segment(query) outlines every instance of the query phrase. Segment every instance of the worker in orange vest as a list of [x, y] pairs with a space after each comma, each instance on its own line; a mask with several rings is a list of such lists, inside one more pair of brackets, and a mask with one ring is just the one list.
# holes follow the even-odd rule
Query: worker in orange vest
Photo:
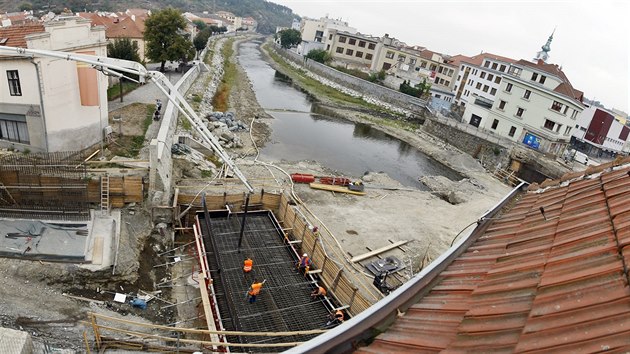
[[248, 257], [248, 258], [244, 260], [243, 272], [248, 273], [252, 270], [253, 266], [253, 261], [252, 259]]
[[256, 301], [256, 297], [259, 295], [263, 285], [266, 281], [265, 279], [263, 282], [258, 282], [256, 279], [253, 284], [250, 287], [250, 289], [248, 293], [249, 297], [249, 303], [253, 303]]
[[299, 270], [302, 272], [308, 272], [309, 269], [312, 262], [311, 261], [307, 253], [304, 253], [302, 257], [299, 260], [297, 265]]
[[325, 297], [327, 294], [327, 292], [324, 287], [320, 286], [318, 286], [317, 289], [313, 290], [314, 291], [310, 294], [312, 298], [321, 297]]
[[331, 328], [338, 325], [343, 323], [345, 319], [343, 311], [338, 309], [339, 310], [336, 310], [334, 314], [332, 313], [328, 316], [329, 319], [325, 326], [325, 327], [330, 328]]

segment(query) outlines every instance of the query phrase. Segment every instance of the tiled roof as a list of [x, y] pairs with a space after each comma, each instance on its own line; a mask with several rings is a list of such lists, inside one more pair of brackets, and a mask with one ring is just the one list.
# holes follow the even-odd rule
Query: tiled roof
[[35, 24], [31, 25], [17, 25], [6, 27], [0, 27], [0, 40], [3, 41], [2, 45], [6, 46], [26, 48], [26, 42], [25, 37], [30, 34], [39, 33], [45, 32], [43, 25], [39, 24]]
[[458, 60], [458, 64], [462, 62], [478, 66], [482, 66], [484, 59], [488, 59], [500, 61], [508, 63], [515, 63], [516, 60], [509, 58], [490, 53], [483, 53], [470, 57], [462, 55], [461, 54], [453, 57], [456, 60]]
[[583, 93], [573, 87], [565, 74], [560, 67], [556, 64], [549, 64], [544, 62], [540, 60], [536, 63], [521, 59], [516, 64], [531, 67], [555, 76], [559, 78], [563, 83], [556, 87], [554, 91], [562, 94], [569, 97], [577, 100], [581, 102], [583, 98]]
[[144, 24], [144, 17], [136, 17], [135, 22], [131, 17], [121, 13], [115, 16], [102, 15], [98, 13], [86, 12], [78, 13], [79, 16], [91, 20], [93, 26], [100, 25], [106, 27], [106, 38], [143, 38]]
[[626, 352], [630, 349], [630, 294], [628, 268], [630, 264], [630, 166], [626, 160], [590, 168], [583, 174], [566, 175], [562, 180], [545, 182], [548, 187], [529, 192], [520, 199], [511, 210], [493, 222], [480, 237], [448, 266], [428, 288], [421, 291], [424, 295], [368, 346], [359, 349], [357, 353], [484, 352], [556, 352], [561, 353], [605, 351]]

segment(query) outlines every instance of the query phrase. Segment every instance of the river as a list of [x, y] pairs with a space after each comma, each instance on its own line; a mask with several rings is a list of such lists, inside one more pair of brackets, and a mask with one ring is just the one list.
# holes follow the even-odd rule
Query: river
[[258, 42], [245, 42], [239, 46], [238, 60], [250, 79], [258, 102], [268, 114], [275, 118], [271, 125], [272, 132], [271, 139], [260, 152], [263, 160], [283, 160], [290, 161], [313, 160], [341, 175], [359, 177], [368, 172], [383, 172], [406, 186], [427, 190], [417, 179], [426, 175], [441, 175], [456, 181], [461, 177], [449, 168], [428, 157], [420, 151], [409, 144], [365, 124], [352, 122], [315, 113], [314, 102], [308, 95], [294, 86], [288, 77], [278, 72], [262, 59]]

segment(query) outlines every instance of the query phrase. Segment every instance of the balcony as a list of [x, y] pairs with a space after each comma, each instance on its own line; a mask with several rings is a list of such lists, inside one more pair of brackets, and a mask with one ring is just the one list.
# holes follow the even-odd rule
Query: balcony
[[474, 104], [476, 104], [476, 105], [490, 109], [491, 109], [493, 105], [493, 101], [483, 97], [478, 96], [478, 97], [475, 98]]

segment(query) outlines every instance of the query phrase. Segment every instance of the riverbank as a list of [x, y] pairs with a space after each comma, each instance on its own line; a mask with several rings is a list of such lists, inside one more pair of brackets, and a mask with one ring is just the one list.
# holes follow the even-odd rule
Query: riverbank
[[[454, 182], [440, 176], [426, 176], [423, 181], [432, 191], [408, 190], [387, 175], [375, 173], [354, 177], [363, 179], [367, 186], [367, 196], [353, 196], [313, 190], [306, 185], [295, 185], [295, 192], [310, 210], [320, 219], [321, 227], [328, 229], [335, 237], [343, 249], [342, 254], [356, 256], [400, 240], [411, 241], [401, 248], [390, 251], [383, 255], [394, 255], [411, 265], [414, 272], [418, 272], [423, 262], [435, 259], [448, 248], [453, 238], [467, 225], [473, 222], [488, 209], [509, 192], [509, 188], [490, 176], [475, 159], [413, 126], [402, 121], [396, 116], [386, 119], [387, 113], [379, 110], [371, 114], [364, 105], [343, 102], [337, 98], [332, 99], [316, 89], [319, 85], [304, 85], [304, 73], [287, 69], [287, 66], [273, 62], [268, 54], [263, 52], [267, 61], [272, 67], [291, 78], [294, 85], [314, 97], [320, 110], [327, 115], [354, 122], [364, 123], [406, 142], [461, 174], [462, 180]], [[252, 133], [259, 146], [269, 142], [269, 133], [273, 128], [273, 118], [265, 114], [258, 103], [250, 82], [243, 70], [239, 65], [237, 81], [241, 84], [230, 95], [230, 104], [241, 118], [257, 114], [259, 118], [253, 118], [257, 123]], [[236, 161], [249, 178], [274, 178], [286, 188], [290, 188], [289, 179], [278, 169], [271, 169], [254, 163], [252, 157], [255, 153], [253, 145], [237, 150], [244, 158]], [[299, 172], [320, 175], [335, 173], [314, 161], [303, 161], [295, 163], [272, 161], [276, 166], [289, 173]], [[264, 124], [268, 130], [260, 132], [256, 128]], [[242, 141], [251, 140], [242, 132]], [[361, 281], [371, 282], [368, 278], [358, 277]]]

